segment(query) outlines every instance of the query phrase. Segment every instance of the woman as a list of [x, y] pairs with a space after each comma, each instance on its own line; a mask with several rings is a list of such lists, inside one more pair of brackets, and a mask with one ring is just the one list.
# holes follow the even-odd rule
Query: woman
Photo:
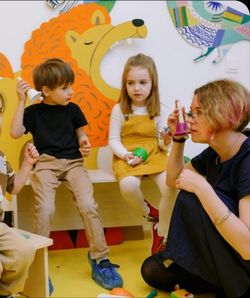
[[176, 108], [167, 120], [173, 137], [173, 142], [167, 166], [167, 184], [181, 190], [178, 196], [171, 221], [166, 250], [150, 257], [144, 261], [141, 270], [143, 278], [148, 284], [159, 289], [169, 291], [177, 284], [193, 293], [206, 292], [216, 293], [218, 297], [245, 297], [249, 295], [250, 288], [250, 139], [247, 132], [243, 133], [243, 129], [248, 125], [250, 117], [250, 96], [249, 91], [237, 82], [229, 80], [218, 80], [209, 83], [195, 90], [190, 113], [187, 114], [192, 141], [202, 143], [206, 143], [210, 146], [187, 164], [183, 164], [183, 153], [186, 136], [174, 136], [178, 122], [179, 112]]

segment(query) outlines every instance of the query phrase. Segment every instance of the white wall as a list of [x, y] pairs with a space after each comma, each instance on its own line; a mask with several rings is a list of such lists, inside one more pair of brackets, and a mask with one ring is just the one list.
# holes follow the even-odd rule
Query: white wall
[[[200, 55], [200, 49], [190, 46], [179, 34], [173, 24], [169, 15], [165, 1], [117, 1], [111, 12], [111, 21], [114, 25], [119, 23], [137, 18], [143, 19], [148, 29], [148, 35], [146, 39], [138, 40], [133, 40], [130, 45], [125, 42], [121, 42], [117, 47], [107, 54], [102, 63], [101, 69], [103, 76], [107, 82], [116, 87], [120, 87], [120, 80], [122, 71], [124, 64], [128, 57], [137, 53], [142, 52], [153, 57], [157, 65], [159, 76], [161, 101], [172, 109], [175, 98], [178, 98], [188, 109], [192, 96], [193, 90], [197, 87], [205, 83], [209, 80], [226, 77], [238, 80], [247, 87], [250, 88], [250, 43], [246, 41], [240, 42], [232, 46], [225, 60], [216, 65], [212, 65], [212, 61], [216, 56], [217, 52], [215, 51], [204, 60], [197, 63], [193, 63], [193, 59]], [[23, 50], [23, 45], [30, 37], [32, 31], [40, 26], [40, 24], [47, 21], [52, 17], [58, 15], [60, 7], [53, 9], [48, 6], [45, 1], [0, 1], [0, 33], [1, 39], [0, 48], [0, 52], [5, 54], [11, 62], [14, 71], [20, 70], [20, 60]], [[189, 141], [186, 147], [186, 155], [193, 156], [205, 146], [194, 144]], [[223, 1], [223, 3], [237, 9], [241, 9], [244, 13], [249, 13], [247, 7], [242, 3], [238, 1]], [[227, 63], [234, 60], [238, 63], [238, 68], [237, 72], [227, 72], [226, 67]]]

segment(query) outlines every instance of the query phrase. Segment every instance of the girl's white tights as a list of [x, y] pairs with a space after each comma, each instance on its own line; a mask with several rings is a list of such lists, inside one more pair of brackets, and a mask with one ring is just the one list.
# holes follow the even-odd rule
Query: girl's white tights
[[[153, 180], [156, 184], [161, 194], [159, 205], [159, 222], [157, 230], [159, 236], [163, 236], [165, 237], [168, 232], [170, 221], [171, 216], [178, 190], [174, 188], [166, 186], [166, 171], [156, 174], [149, 175], [149, 178]], [[149, 213], [149, 209], [147, 205], [144, 200], [144, 195], [141, 189], [141, 176], [128, 176], [120, 180], [119, 184], [121, 193], [125, 200], [136, 210], [143, 216], [145, 216]], [[150, 198], [148, 200], [150, 203]]]

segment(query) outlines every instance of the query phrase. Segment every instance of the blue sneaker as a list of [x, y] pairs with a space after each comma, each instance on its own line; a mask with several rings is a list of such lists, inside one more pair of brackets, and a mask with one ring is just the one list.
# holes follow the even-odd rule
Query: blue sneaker
[[49, 296], [51, 296], [54, 290], [54, 288], [51, 280], [49, 276]]
[[88, 260], [92, 269], [92, 277], [97, 283], [97, 284], [106, 289], [110, 290], [117, 287], [123, 287], [123, 281], [120, 275], [115, 268], [119, 268], [119, 266], [115, 264], [113, 264], [107, 259], [102, 260], [98, 265], [95, 260], [91, 259], [90, 254], [88, 251]]

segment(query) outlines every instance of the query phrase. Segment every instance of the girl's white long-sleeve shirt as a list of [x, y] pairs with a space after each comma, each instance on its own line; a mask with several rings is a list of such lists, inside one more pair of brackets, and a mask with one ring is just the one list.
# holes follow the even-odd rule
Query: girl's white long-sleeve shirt
[[[120, 108], [120, 104], [116, 104], [113, 108], [110, 119], [109, 134], [109, 140], [108, 138], [109, 145], [113, 153], [119, 158], [123, 159], [124, 155], [130, 152], [123, 146], [121, 139], [121, 132], [122, 124], [125, 120], [124, 114], [122, 113]], [[167, 150], [167, 145], [166, 147], [160, 134], [163, 129], [167, 127], [167, 121], [168, 113], [167, 108], [161, 105], [161, 115], [154, 118], [156, 123], [156, 138], [158, 138], [158, 142], [159, 146], [162, 150]], [[132, 106], [133, 115], [148, 115], [146, 107], [142, 107]]]

